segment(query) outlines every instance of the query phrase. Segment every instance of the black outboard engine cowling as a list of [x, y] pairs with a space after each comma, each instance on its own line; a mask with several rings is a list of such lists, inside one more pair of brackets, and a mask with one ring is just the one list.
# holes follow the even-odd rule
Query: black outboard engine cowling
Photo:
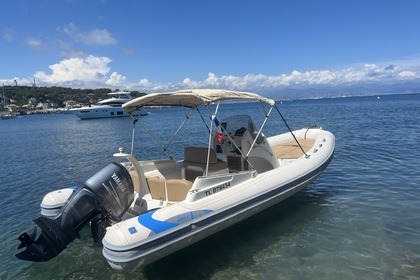
[[120, 221], [124, 213], [128, 210], [134, 199], [134, 186], [130, 175], [126, 168], [119, 164], [112, 162], [101, 167], [92, 172], [88, 175], [77, 185], [77, 189], [69, 198], [62, 208], [62, 213], [53, 219], [41, 216], [33, 220], [43, 231], [36, 240], [36, 229], [32, 234], [24, 233], [17, 238], [22, 242], [17, 249], [27, 248], [15, 256], [20, 259], [37, 262], [50, 260], [59, 254], [70, 243], [79, 235], [80, 230], [85, 226], [93, 219], [97, 219], [98, 215], [114, 221]]

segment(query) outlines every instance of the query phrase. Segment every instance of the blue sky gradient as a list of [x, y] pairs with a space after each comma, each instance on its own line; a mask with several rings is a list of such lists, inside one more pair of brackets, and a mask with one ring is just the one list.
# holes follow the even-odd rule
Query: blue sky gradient
[[0, 28], [1, 52], [0, 81], [4, 84], [32, 85], [34, 79], [38, 86], [67, 86], [77, 88], [93, 88], [104, 87], [151, 92], [194, 87], [207, 88], [218, 87], [283, 95], [288, 93], [312, 96], [404, 92], [420, 91], [420, 1], [414, 0], [392, 1], [387, 0], [317, 1], [309, 0], [281, 1], [215, 0], [211, 1], [184, 0], [180, 1], [144, 0], [133, 1], [99, 0], [22, 0], [3, 2]]

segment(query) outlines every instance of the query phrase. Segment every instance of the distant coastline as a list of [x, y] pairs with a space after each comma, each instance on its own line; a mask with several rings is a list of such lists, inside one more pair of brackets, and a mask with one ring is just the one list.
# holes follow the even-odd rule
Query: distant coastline
[[[71, 101], [76, 104], [83, 105], [95, 104], [100, 100], [107, 98], [107, 94], [114, 91], [119, 91], [107, 88], [91, 89], [77, 89], [62, 87], [43, 87], [31, 86], [3, 85], [5, 98], [0, 90], [1, 100], [5, 99], [5, 104], [9, 105], [14, 105], [16, 109], [12, 112], [23, 115], [28, 114], [54, 114], [63, 112], [67, 102]], [[290, 94], [284, 97], [284, 92], [277, 94], [271, 93], [270, 96], [279, 102], [285, 102], [301, 100], [309, 100], [336, 99], [354, 97], [364, 97], [371, 96], [373, 97], [395, 95], [404, 95], [419, 94], [420, 92], [402, 92], [375, 93], [373, 90], [372, 93], [362, 94], [348, 93], [350, 94], [333, 94], [330, 92], [324, 95], [304, 95], [290, 96]], [[147, 94], [139, 91], [130, 91], [133, 97], [137, 97]], [[41, 103], [43, 107], [39, 107]], [[3, 109], [3, 104], [1, 104]]]
[[[3, 91], [0, 91], [1, 99], [4, 103], [1, 107], [4, 108], [9, 107], [11, 111], [19, 113], [25, 112], [28, 114], [45, 114], [56, 113], [55, 111], [59, 108], [64, 108], [69, 100], [77, 104], [84, 105], [95, 104], [100, 100], [108, 98], [107, 94], [114, 91], [119, 91], [107, 88], [93, 89], [77, 89], [61, 87], [47, 87], [8, 85], [3, 85]], [[130, 91], [132, 96], [135, 97], [141, 96], [145, 94], [137, 91]]]
[[386, 96], [396, 96], [413, 95], [420, 94], [420, 92], [410, 92], [406, 93], [387, 93], [373, 94], [375, 93], [367, 94], [350, 94], [346, 95], [324, 96], [309, 96], [305, 97], [291, 98], [277, 99], [275, 100], [279, 102], [284, 101], [288, 101], [309, 100], [313, 100], [334, 99], [348, 98], [367, 97], [374, 97], [374, 98]]

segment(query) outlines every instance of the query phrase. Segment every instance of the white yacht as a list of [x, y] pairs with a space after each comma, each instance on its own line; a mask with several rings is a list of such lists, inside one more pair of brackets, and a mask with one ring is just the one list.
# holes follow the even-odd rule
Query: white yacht
[[[86, 106], [79, 108], [75, 108], [67, 110], [81, 119], [107, 118], [130, 116], [121, 106], [132, 99], [130, 92], [123, 91], [121, 92], [114, 92], [108, 93], [111, 97], [107, 99], [99, 101], [97, 104], [93, 105]], [[139, 109], [135, 113], [136, 116], [147, 115], [147, 111], [143, 108]]]
[[0, 119], [12, 119], [17, 118], [17, 114], [13, 114], [13, 113], [8, 112], [0, 115]]

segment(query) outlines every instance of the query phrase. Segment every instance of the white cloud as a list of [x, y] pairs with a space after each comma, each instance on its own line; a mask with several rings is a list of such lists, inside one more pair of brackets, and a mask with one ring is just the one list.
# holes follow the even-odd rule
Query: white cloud
[[77, 57], [81, 57], [85, 56], [83, 52], [83, 51], [75, 49], [70, 44], [66, 42], [61, 40], [57, 40], [56, 43], [60, 51], [60, 55], [63, 57], [68, 58]]
[[126, 79], [126, 77], [122, 75], [117, 73], [118, 72], [113, 72], [109, 78], [105, 83], [106, 85], [113, 86], [124, 86], [127, 84]]
[[43, 45], [41, 40], [30, 37], [27, 37], [26, 40], [26, 44], [30, 46], [32, 48], [37, 49], [41, 49]]
[[149, 80], [144, 78], [140, 80], [140, 85], [145, 86], [147, 86], [149, 84]]
[[62, 31], [68, 35], [76, 42], [81, 43], [88, 45], [96, 45], [100, 46], [111, 45], [116, 45], [117, 41], [107, 29], [95, 29], [88, 31], [81, 31], [75, 24], [71, 23], [66, 26], [62, 28]]
[[65, 59], [56, 64], [50, 65], [49, 68], [53, 71], [49, 75], [41, 71], [36, 73], [34, 77], [46, 83], [51, 84], [76, 83], [84, 82], [85, 83], [105, 83], [107, 79], [106, 76], [111, 69], [107, 66], [111, 61], [111, 59], [107, 57], [99, 57], [89, 56], [85, 58], [73, 58]]
[[217, 76], [213, 73], [209, 73], [207, 78], [202, 81], [194, 81], [189, 78], [185, 78], [181, 84], [185, 87], [196, 87], [200, 88], [211, 87], [220, 87], [243, 90], [248, 89], [259, 89], [259, 88], [276, 90], [277, 89], [283, 89], [288, 87], [305, 89], [320, 86], [328, 86], [351, 85], [371, 83], [397, 83], [403, 81], [420, 79], [420, 71], [407, 70], [402, 67], [398, 67], [394, 65], [391, 67], [383, 67], [373, 64], [367, 64], [359, 68], [348, 68], [336, 71], [324, 70], [318, 70], [303, 72], [295, 70], [288, 74], [273, 75], [255, 74], [249, 74], [243, 77], [233, 76]]
[[237, 90], [246, 90], [260, 92], [279, 92], [291, 89], [295, 90], [330, 89], [335, 89], [367, 86], [371, 88], [376, 85], [382, 87], [386, 85], [392, 85], [409, 82], [420, 85], [420, 65], [413, 65], [409, 67], [395, 64], [389, 64], [382, 66], [375, 64], [366, 64], [335, 70], [316, 70], [303, 72], [296, 70], [278, 75], [250, 74], [243, 76], [226, 75], [218, 76], [214, 73], [210, 72], [204, 80], [193, 80], [188, 77], [179, 82], [173, 83], [154, 83], [144, 77], [133, 83], [127, 80], [126, 75], [111, 70], [109, 66], [111, 59], [107, 57], [96, 57], [91, 55], [83, 58], [75, 57], [63, 60], [56, 64], [50, 65], [51, 73], [37, 72], [34, 76], [39, 84], [53, 85], [58, 84], [73, 87], [95, 88], [100, 87], [111, 87], [148, 92], [166, 91], [190, 88], [223, 88]]
[[399, 73], [398, 72], [398, 77], [402, 80], [408, 80], [419, 79], [420, 77], [420, 73], [416, 73], [412, 71], [403, 71]]

